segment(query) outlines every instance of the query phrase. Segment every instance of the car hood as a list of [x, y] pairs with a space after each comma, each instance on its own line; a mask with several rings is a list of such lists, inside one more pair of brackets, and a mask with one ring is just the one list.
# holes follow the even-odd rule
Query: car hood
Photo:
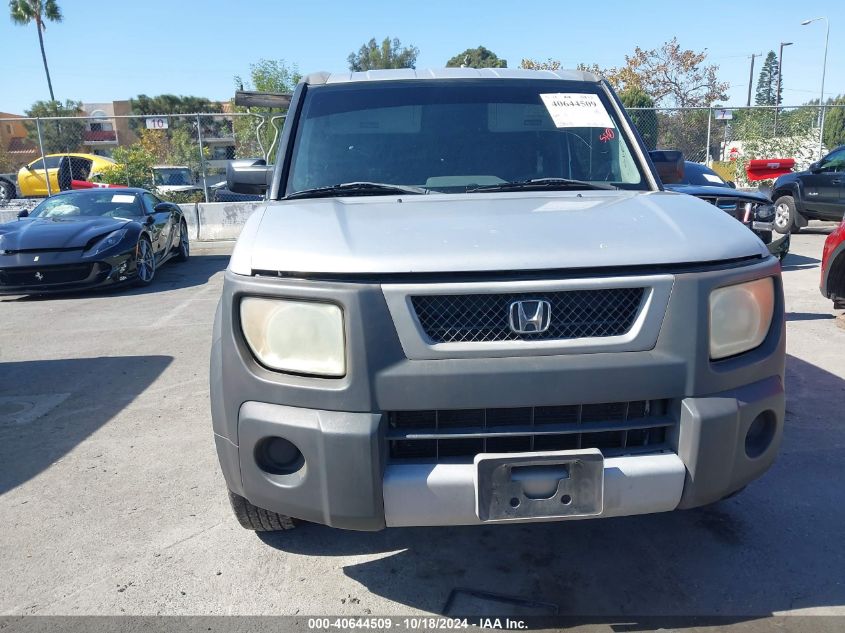
[[81, 217], [77, 216], [64, 218], [26, 218], [0, 225], [0, 250], [10, 251], [27, 250], [50, 250], [82, 248], [91, 240], [127, 225], [131, 221], [119, 218]]
[[239, 239], [230, 266], [234, 272], [273, 271], [316, 273], [398, 273], [529, 270], [708, 262], [751, 256], [766, 256], [767, 251], [758, 238], [731, 217], [707, 203], [689, 196], [668, 192], [588, 191], [572, 192], [442, 194], [297, 200], [273, 202], [258, 210]]
[[732, 198], [754, 202], [770, 203], [770, 199], [765, 194], [757, 192], [748, 192], [727, 187], [702, 185], [680, 184], [666, 184], [664, 188], [680, 193], [697, 196]]

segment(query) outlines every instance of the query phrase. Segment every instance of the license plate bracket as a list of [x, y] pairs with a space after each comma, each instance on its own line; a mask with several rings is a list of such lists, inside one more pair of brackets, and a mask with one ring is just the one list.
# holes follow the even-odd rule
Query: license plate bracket
[[560, 518], [600, 515], [603, 509], [604, 473], [604, 457], [599, 449], [581, 449], [577, 450], [508, 454], [479, 454], [475, 456], [476, 478], [476, 513], [481, 521], [500, 521]]

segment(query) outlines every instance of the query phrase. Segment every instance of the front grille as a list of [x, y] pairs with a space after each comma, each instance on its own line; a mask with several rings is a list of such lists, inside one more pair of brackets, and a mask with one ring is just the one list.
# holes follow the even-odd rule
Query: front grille
[[92, 272], [92, 264], [80, 264], [76, 265], [18, 268], [8, 268], [0, 271], [0, 284], [10, 286], [18, 286], [33, 287], [57, 284], [79, 282], [86, 280]]
[[[618, 288], [522, 293], [451, 295], [419, 295], [411, 298], [416, 315], [427, 337], [434, 343], [471, 342], [491, 342], [525, 340], [555, 340], [618, 336], [629, 332], [635, 320], [645, 291], [642, 287]], [[543, 333], [519, 334], [510, 329], [510, 306], [514, 301], [546, 300], [551, 306], [549, 328]]]
[[545, 451], [588, 448], [598, 448], [607, 454], [656, 451], [666, 448], [667, 430], [675, 424], [667, 413], [668, 403], [664, 400], [593, 404], [507, 408], [446, 410], [401, 411], [388, 413], [387, 437], [390, 457], [393, 461], [415, 460], [436, 461], [460, 458], [471, 460], [478, 453]]
[[703, 200], [710, 203], [734, 217], [741, 220], [745, 210], [745, 203], [743, 200], [733, 197], [702, 197]]

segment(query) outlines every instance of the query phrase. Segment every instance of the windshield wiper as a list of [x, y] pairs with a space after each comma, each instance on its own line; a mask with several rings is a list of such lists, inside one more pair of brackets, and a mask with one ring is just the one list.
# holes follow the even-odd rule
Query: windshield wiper
[[597, 183], [579, 180], [562, 178], [539, 178], [529, 180], [515, 181], [486, 185], [481, 185], [467, 189], [467, 193], [477, 192], [537, 190], [576, 190], [580, 189], [593, 190], [614, 190], [619, 188], [608, 183]]
[[373, 195], [396, 194], [410, 194], [417, 195], [429, 193], [427, 189], [420, 187], [370, 182], [349, 182], [335, 185], [302, 190], [287, 195], [284, 199], [308, 198], [331, 197], [339, 194], [344, 195]]

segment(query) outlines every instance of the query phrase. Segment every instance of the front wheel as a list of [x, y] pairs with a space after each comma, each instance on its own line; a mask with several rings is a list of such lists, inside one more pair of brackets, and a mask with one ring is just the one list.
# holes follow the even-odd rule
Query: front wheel
[[780, 234], [788, 234], [792, 232], [798, 232], [798, 228], [796, 220], [797, 213], [794, 198], [791, 196], [782, 196], [775, 201], [775, 211], [774, 228]]
[[146, 286], [153, 282], [156, 270], [155, 257], [150, 240], [145, 235], [139, 239], [137, 247], [136, 268], [137, 266], [137, 285]]
[[15, 185], [11, 182], [0, 178], [0, 203], [5, 203], [15, 198], [16, 194], [16, 190]]
[[261, 532], [267, 532], [289, 530], [295, 527], [294, 521], [291, 517], [263, 509], [254, 505], [242, 496], [235, 494], [229, 489], [228, 493], [231, 506], [236, 518], [241, 526], [246, 529]]

